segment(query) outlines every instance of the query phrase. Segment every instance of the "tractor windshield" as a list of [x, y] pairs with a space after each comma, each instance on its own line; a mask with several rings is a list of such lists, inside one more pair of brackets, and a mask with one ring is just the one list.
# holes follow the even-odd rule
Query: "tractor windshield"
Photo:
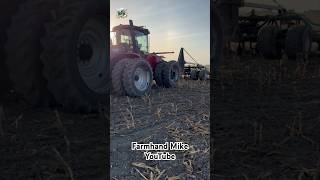
[[138, 47], [140, 51], [146, 54], [149, 52], [149, 48], [148, 35], [145, 34], [141, 32], [137, 31], [135, 31], [135, 38], [137, 42]]

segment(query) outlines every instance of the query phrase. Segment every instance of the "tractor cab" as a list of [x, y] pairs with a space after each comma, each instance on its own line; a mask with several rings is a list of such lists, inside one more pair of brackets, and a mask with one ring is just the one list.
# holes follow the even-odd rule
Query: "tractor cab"
[[115, 26], [112, 30], [110, 34], [111, 36], [110, 42], [112, 47], [117, 48], [117, 47], [121, 49], [126, 52], [130, 52], [135, 53], [142, 55], [147, 55], [149, 52], [149, 40], [148, 35], [150, 34], [149, 30], [139, 26], [134, 26], [132, 20], [129, 20], [129, 25], [122, 25]]

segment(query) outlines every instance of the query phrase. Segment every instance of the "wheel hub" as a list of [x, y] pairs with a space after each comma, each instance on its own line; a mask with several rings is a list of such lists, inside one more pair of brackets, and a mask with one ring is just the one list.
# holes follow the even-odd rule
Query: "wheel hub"
[[81, 77], [86, 86], [91, 90], [97, 93], [103, 94], [107, 92], [108, 88], [107, 57], [106, 50], [107, 46], [106, 38], [107, 40], [105, 29], [106, 29], [104, 23], [98, 20], [94, 19], [89, 19], [83, 27], [78, 40], [77, 47], [77, 60], [78, 70]]
[[147, 90], [148, 87], [150, 82], [150, 77], [151, 77], [149, 72], [141, 68], [137, 68], [134, 74], [134, 84], [135, 86], [138, 90], [143, 91]]
[[88, 63], [92, 57], [94, 52], [93, 51], [92, 46], [87, 42], [83, 43], [80, 44], [78, 49], [79, 53], [79, 58], [80, 62], [84, 63]]

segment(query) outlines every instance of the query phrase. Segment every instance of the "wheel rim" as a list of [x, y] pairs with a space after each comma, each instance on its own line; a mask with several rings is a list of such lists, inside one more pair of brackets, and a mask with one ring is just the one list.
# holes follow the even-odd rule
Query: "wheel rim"
[[134, 73], [134, 84], [136, 88], [140, 91], [144, 91], [148, 89], [150, 81], [150, 76], [151, 78], [150, 72], [146, 70], [141, 68], [137, 68]]
[[106, 50], [106, 38], [105, 27], [102, 22], [95, 19], [89, 19], [83, 27], [78, 40], [77, 47], [77, 63], [79, 72], [82, 79], [88, 88], [93, 91], [101, 94], [106, 93], [108, 88], [107, 79], [108, 74], [107, 73], [107, 64], [106, 57], [107, 59]]

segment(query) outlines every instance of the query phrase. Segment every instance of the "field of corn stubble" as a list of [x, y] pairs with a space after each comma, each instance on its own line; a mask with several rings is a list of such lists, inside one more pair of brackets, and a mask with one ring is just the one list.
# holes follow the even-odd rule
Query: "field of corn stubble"
[[[152, 90], [151, 95], [140, 98], [134, 98], [111, 96], [111, 117], [110, 124], [111, 144], [110, 148], [111, 174], [112, 179], [148, 179], [152, 180], [159, 179], [208, 179], [209, 167], [209, 82], [182, 81], [177, 89], [160, 89], [155, 86]], [[108, 129], [104, 129], [109, 118], [104, 110], [95, 114], [82, 114], [66, 113], [62, 111], [48, 108], [33, 108], [29, 106], [15, 93], [10, 93], [0, 98], [0, 179], [57, 179], [61, 180], [86, 179], [96, 180], [106, 179], [107, 142], [105, 138]], [[146, 142], [151, 141], [161, 143], [168, 141], [182, 141], [190, 145], [190, 150], [175, 152], [177, 156], [177, 161], [145, 161], [142, 152], [134, 152], [130, 150], [131, 141]]]
[[29, 180], [56, 179], [63, 180], [86, 179], [99, 180], [106, 175], [106, 161], [107, 157], [106, 148], [106, 130], [101, 127], [106, 127], [106, 117], [103, 112], [96, 114], [85, 114], [64, 113], [61, 111], [48, 108], [32, 108], [29, 106], [15, 94], [11, 93], [1, 98], [0, 109], [0, 179], [7, 180], [19, 179]]
[[[314, 57], [307, 61], [295, 62], [287, 60], [270, 61], [258, 58], [246, 57], [233, 57], [225, 60], [220, 73], [214, 80], [214, 100], [211, 105], [214, 109], [213, 133], [215, 146], [212, 150], [214, 157], [214, 166], [215, 170], [211, 176], [216, 179], [257, 179], [261, 180], [276, 179], [317, 179], [320, 175], [319, 131], [320, 125], [320, 57]], [[132, 98], [111, 96], [111, 132], [111, 178], [116, 179], [209, 179], [209, 111], [210, 103], [209, 82], [182, 81], [177, 89], [162, 89], [154, 87], [150, 96], [139, 98]], [[104, 112], [86, 115], [63, 113], [59, 110], [47, 109], [34, 109], [27, 106], [20, 98], [12, 93], [1, 99], [0, 112], [0, 150], [1, 158], [0, 165], [1, 177], [9, 179], [94, 179], [105, 172], [102, 157], [106, 157], [105, 148], [106, 143], [104, 126], [107, 119]], [[130, 141], [163, 143], [165, 141], [182, 141], [188, 143], [191, 147], [189, 151], [176, 152], [177, 161], [145, 161], [142, 153], [130, 150]]]
[[[171, 180], [184, 179], [209, 179], [209, 135], [210, 90], [209, 81], [200, 81], [182, 80], [179, 84], [177, 88], [171, 89], [153, 88], [152, 93], [141, 98], [115, 97], [111, 96], [111, 175], [112, 179], [117, 180], [127, 179], [133, 180], [138, 179], [156, 180], [165, 179]], [[176, 154], [177, 159], [173, 161], [146, 161], [142, 151], [131, 151], [131, 141], [142, 143], [184, 142], [189, 144], [190, 148], [188, 151], [169, 151]]]
[[250, 57], [231, 57], [225, 60], [220, 73], [214, 81], [214, 99], [213, 104], [214, 112], [214, 129], [213, 133], [215, 148], [211, 151], [214, 152], [215, 171], [212, 175], [214, 179], [239, 180], [277, 180], [294, 179], [303, 180], [320, 179], [320, 135], [319, 131], [320, 125], [320, 58], [315, 56], [306, 61], [272, 60]]

